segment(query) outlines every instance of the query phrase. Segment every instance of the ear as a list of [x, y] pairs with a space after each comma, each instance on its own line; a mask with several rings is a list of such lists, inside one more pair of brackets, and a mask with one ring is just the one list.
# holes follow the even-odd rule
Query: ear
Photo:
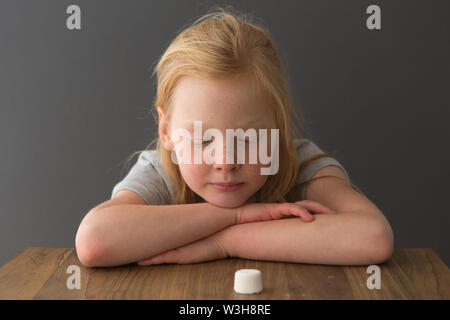
[[173, 147], [173, 143], [170, 138], [170, 136], [168, 133], [168, 125], [166, 117], [161, 107], [157, 106], [157, 108], [159, 119], [158, 130], [161, 141], [165, 149], [172, 151]]

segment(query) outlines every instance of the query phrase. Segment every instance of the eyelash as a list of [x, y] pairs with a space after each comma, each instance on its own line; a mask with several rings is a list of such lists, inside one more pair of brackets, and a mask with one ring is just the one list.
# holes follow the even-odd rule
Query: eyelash
[[[212, 142], [212, 140], [208, 141], [202, 141], [202, 145], [208, 144]], [[245, 142], [247, 143], [251, 142], [247, 139], [245, 139]], [[197, 145], [200, 143], [196, 143]]]

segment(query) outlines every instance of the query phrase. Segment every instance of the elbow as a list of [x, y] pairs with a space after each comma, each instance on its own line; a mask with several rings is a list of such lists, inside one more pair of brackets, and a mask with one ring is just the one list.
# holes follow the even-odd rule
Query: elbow
[[97, 261], [98, 254], [88, 243], [87, 246], [84, 242], [81, 244], [77, 243], [76, 246], [76, 250], [78, 258], [82, 265], [86, 267], [94, 267], [98, 266]]
[[75, 240], [75, 247], [78, 258], [82, 265], [86, 267], [94, 267], [99, 266], [99, 261], [103, 251], [101, 243], [98, 239], [98, 233], [95, 232], [95, 227], [91, 224], [87, 223], [87, 221], [83, 221], [80, 225], [77, 232]]
[[386, 262], [392, 257], [394, 250], [394, 237], [392, 229], [388, 222], [380, 224], [373, 226], [374, 233], [372, 231], [369, 241], [369, 248], [368, 252], [370, 256], [368, 258], [369, 264], [381, 264]]

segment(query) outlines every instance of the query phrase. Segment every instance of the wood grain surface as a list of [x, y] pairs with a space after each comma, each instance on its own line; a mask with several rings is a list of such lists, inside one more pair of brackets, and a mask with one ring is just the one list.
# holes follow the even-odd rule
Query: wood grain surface
[[[368, 266], [342, 266], [305, 264], [250, 260], [234, 258], [187, 265], [170, 264], [143, 266], [132, 264], [116, 267], [104, 267], [86, 268], [80, 262], [74, 248], [56, 248], [26, 247], [20, 251], [18, 255], [0, 267], [0, 299], [64, 299], [120, 300], [161, 299], [170, 300], [174, 299], [227, 300], [243, 299], [247, 300], [270, 299], [284, 300], [317, 299], [393, 299], [397, 300], [412, 299], [450, 299], [450, 274], [448, 268], [433, 250], [428, 248], [410, 249], [395, 249], [392, 258], [384, 264], [379, 265], [381, 273], [381, 289], [368, 289], [366, 280], [372, 275], [366, 271]], [[259, 269], [262, 273], [264, 290], [258, 294], [246, 295], [236, 293], [233, 289], [235, 271], [241, 269]], [[80, 266], [80, 289], [67, 289], [67, 279], [73, 274], [66, 271], [70, 265]]]

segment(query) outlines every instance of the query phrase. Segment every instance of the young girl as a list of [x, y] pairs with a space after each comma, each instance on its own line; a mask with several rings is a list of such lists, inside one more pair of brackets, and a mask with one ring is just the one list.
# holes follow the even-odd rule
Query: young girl
[[[125, 178], [114, 187], [111, 198], [90, 210], [81, 223], [76, 236], [76, 250], [81, 263], [88, 267], [121, 265], [136, 262], [140, 265], [168, 263], [194, 263], [231, 257], [304, 263], [349, 265], [382, 263], [393, 254], [393, 234], [390, 226], [383, 214], [350, 180], [348, 173], [339, 162], [301, 134], [292, 120], [298, 118], [293, 108], [286, 78], [277, 50], [264, 29], [248, 21], [247, 17], [222, 9], [202, 17], [175, 38], [160, 59], [155, 69], [157, 77], [157, 94], [154, 105], [159, 127], [159, 137], [151, 142], [140, 154], [137, 161]], [[226, 129], [265, 129], [269, 132], [278, 128], [278, 141], [266, 141], [270, 145], [278, 142], [279, 157], [277, 173], [270, 175], [261, 175], [261, 161], [251, 164], [246, 158], [245, 163], [220, 161], [208, 164], [177, 162], [181, 154], [176, 147], [175, 130], [193, 133], [194, 121], [201, 121], [203, 131], [213, 128], [225, 135]], [[204, 139], [196, 146], [195, 139], [185, 139], [183, 146], [189, 148], [200, 147], [204, 151], [213, 140]], [[157, 149], [149, 149], [156, 140]]]

